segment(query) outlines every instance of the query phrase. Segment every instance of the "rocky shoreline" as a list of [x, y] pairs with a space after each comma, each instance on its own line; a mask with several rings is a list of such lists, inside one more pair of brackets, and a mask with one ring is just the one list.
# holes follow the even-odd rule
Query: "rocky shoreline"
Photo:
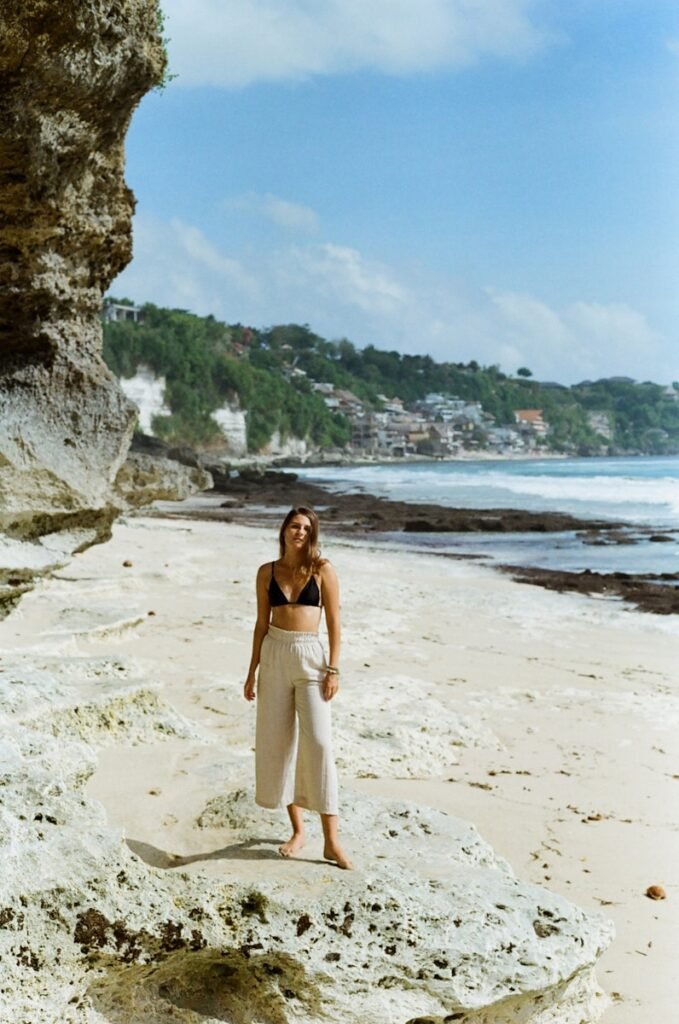
[[[447, 508], [432, 504], [396, 501], [366, 493], [334, 493], [291, 472], [271, 470], [245, 469], [232, 476], [211, 465], [209, 469], [214, 479], [214, 490], [226, 499], [217, 507], [191, 507], [162, 512], [168, 515], [258, 525], [276, 523], [282, 510], [294, 505], [308, 505], [322, 512], [325, 533], [346, 536], [375, 536], [397, 532], [425, 534], [450, 533], [473, 534], [544, 533], [575, 532], [584, 544], [594, 546], [635, 544], [640, 538], [659, 543], [674, 539], [667, 533], [659, 533], [650, 528], [633, 528], [619, 521], [582, 519], [560, 512], [534, 512], [518, 509], [496, 508], [487, 509]], [[679, 614], [679, 573], [639, 574], [616, 572], [605, 573], [504, 565], [497, 567], [518, 581], [553, 590], [622, 599], [642, 611], [664, 615]]]
[[234, 521], [269, 522], [281, 509], [293, 505], [308, 505], [322, 512], [325, 528], [337, 533], [357, 534], [400, 531], [414, 533], [449, 533], [530, 532], [543, 533], [573, 530], [607, 538], [624, 527], [624, 523], [607, 520], [587, 520], [556, 512], [534, 512], [518, 509], [495, 508], [485, 509], [450, 508], [433, 504], [398, 501], [363, 492], [349, 493], [333, 492], [312, 481], [300, 479], [293, 472], [244, 470], [233, 476], [221, 473], [212, 466], [208, 466], [214, 481], [214, 491], [226, 497], [220, 512], [211, 513], [212, 518], [232, 517]]
[[501, 566], [502, 571], [509, 573], [516, 582], [537, 585], [552, 590], [621, 599], [633, 604], [640, 610], [662, 615], [679, 614], [679, 573], [650, 574], [643, 576], [621, 572], [609, 573], [599, 573], [588, 570], [571, 572], [534, 567]]

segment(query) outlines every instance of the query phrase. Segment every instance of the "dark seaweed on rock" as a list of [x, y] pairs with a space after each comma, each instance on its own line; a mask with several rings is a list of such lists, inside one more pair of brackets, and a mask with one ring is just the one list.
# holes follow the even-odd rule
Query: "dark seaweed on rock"
[[619, 598], [631, 603], [641, 610], [664, 615], [679, 614], [679, 573], [670, 573], [635, 575], [622, 572], [600, 573], [587, 570], [576, 572], [529, 567], [506, 566], [499, 567], [517, 582], [532, 584], [561, 592], [573, 592], [583, 594]]

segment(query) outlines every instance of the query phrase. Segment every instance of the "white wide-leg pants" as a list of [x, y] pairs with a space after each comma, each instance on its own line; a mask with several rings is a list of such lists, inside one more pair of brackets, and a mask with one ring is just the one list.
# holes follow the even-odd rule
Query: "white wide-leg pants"
[[282, 808], [292, 804], [321, 813], [338, 814], [337, 778], [332, 747], [330, 702], [323, 699], [322, 688], [327, 660], [318, 634], [284, 630], [271, 625], [262, 643], [257, 690], [256, 752], [256, 803], [267, 808]]

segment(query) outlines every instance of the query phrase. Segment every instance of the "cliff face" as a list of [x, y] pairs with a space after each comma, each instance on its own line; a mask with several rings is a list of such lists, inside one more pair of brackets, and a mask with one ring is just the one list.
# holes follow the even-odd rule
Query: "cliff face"
[[100, 311], [103, 291], [131, 258], [131, 218], [135, 199], [123, 180], [124, 140], [130, 118], [141, 97], [162, 78], [165, 62], [156, 0], [73, 0], [65, 5], [43, 0], [0, 0], [0, 391], [0, 529], [13, 538], [34, 538], [57, 531], [86, 529], [102, 538], [113, 516], [109, 489], [129, 445], [135, 412], [101, 359]]

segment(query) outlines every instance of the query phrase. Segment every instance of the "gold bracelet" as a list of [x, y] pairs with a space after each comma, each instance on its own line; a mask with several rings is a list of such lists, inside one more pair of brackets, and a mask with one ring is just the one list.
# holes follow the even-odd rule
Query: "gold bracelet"
[[339, 675], [340, 671], [338, 667], [334, 666], [326, 666], [326, 674]]

